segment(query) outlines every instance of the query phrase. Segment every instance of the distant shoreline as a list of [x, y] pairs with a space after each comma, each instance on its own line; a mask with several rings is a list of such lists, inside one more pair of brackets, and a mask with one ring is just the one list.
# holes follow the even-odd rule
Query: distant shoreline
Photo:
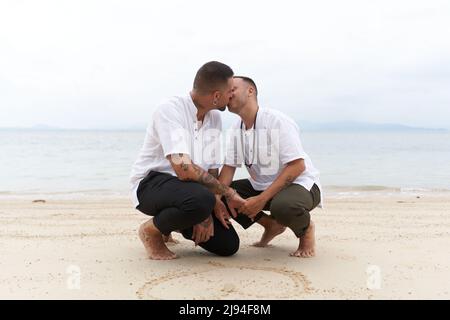
[[[400, 124], [378, 123], [352, 122], [315, 123], [307, 121], [297, 121], [301, 131], [308, 132], [400, 132], [404, 133], [411, 132], [422, 132], [445, 133], [450, 133], [450, 128], [441, 128], [421, 127], [411, 126]], [[147, 126], [143, 124], [138, 126], [124, 127], [98, 128], [62, 128], [53, 126], [41, 125], [30, 127], [0, 127], [0, 132], [8, 131], [33, 132], [117, 132], [145, 132]], [[224, 129], [229, 125], [224, 123]]]

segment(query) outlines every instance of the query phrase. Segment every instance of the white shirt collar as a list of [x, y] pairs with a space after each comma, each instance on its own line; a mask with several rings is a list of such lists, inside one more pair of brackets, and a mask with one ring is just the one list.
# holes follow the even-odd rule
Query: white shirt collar
[[[189, 92], [188, 97], [188, 104], [189, 110], [193, 116], [193, 120], [194, 118], [196, 125], [198, 121], [197, 116], [198, 110], [193, 101], [191, 94]], [[209, 114], [211, 110], [206, 113], [202, 122], [201, 121], [201, 126], [202, 128], [204, 124], [207, 123], [210, 117], [210, 114]]]
[[189, 92], [188, 97], [188, 104], [190, 112], [192, 112], [193, 115], [196, 120], [197, 118], [197, 114], [198, 110], [193, 101], [191, 94]]

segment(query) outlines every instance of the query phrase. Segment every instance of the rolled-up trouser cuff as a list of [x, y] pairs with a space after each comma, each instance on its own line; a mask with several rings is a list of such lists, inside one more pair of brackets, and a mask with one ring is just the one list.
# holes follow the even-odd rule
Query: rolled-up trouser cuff
[[299, 229], [301, 230], [294, 230], [291, 228], [290, 228], [298, 238], [299, 238], [305, 235], [307, 230], [309, 227], [310, 223], [304, 228]]
[[236, 218], [233, 219], [240, 224], [244, 229], [247, 229], [261, 218], [264, 214], [263, 212], [259, 212], [252, 221], [249, 217], [241, 213], [238, 214]]

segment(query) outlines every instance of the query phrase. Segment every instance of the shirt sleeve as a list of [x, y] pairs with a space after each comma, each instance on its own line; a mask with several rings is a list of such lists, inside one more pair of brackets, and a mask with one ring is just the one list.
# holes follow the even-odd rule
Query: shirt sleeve
[[279, 130], [280, 134], [279, 137], [279, 156], [280, 162], [284, 165], [294, 160], [301, 159], [305, 159], [306, 154], [303, 148], [299, 134], [299, 128], [294, 122], [290, 121], [283, 121], [283, 123], [280, 122]]
[[154, 115], [153, 120], [154, 126], [164, 153], [164, 157], [174, 154], [185, 154], [191, 156], [189, 139], [190, 135], [188, 131], [184, 126], [184, 122], [181, 115], [174, 107], [173, 105], [168, 104], [160, 106]]

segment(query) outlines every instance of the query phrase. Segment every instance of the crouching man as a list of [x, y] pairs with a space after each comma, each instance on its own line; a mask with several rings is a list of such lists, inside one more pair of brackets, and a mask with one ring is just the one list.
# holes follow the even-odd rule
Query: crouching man
[[[224, 226], [229, 226], [230, 212], [238, 223], [247, 228], [256, 222], [263, 226], [265, 230], [259, 242], [253, 245], [260, 247], [266, 247], [273, 238], [281, 233], [287, 228], [291, 229], [299, 240], [298, 249], [290, 254], [296, 257], [311, 257], [315, 255], [315, 237], [314, 224], [311, 219], [310, 212], [321, 203], [321, 189], [319, 179], [319, 173], [314, 167], [309, 157], [303, 149], [299, 134], [299, 130], [294, 121], [279, 111], [267, 108], [259, 108], [257, 97], [257, 87], [252, 79], [245, 77], [234, 77], [233, 84], [233, 93], [228, 106], [230, 112], [237, 114], [240, 118], [232, 128], [230, 138], [228, 142], [225, 164], [220, 173], [219, 181], [225, 185], [229, 185], [238, 192], [241, 197], [246, 199], [246, 203], [238, 209], [239, 215], [229, 211], [218, 195], [216, 201], [216, 215]], [[251, 178], [232, 181], [236, 168], [244, 163]], [[270, 215], [266, 215], [262, 210], [270, 211]]]

